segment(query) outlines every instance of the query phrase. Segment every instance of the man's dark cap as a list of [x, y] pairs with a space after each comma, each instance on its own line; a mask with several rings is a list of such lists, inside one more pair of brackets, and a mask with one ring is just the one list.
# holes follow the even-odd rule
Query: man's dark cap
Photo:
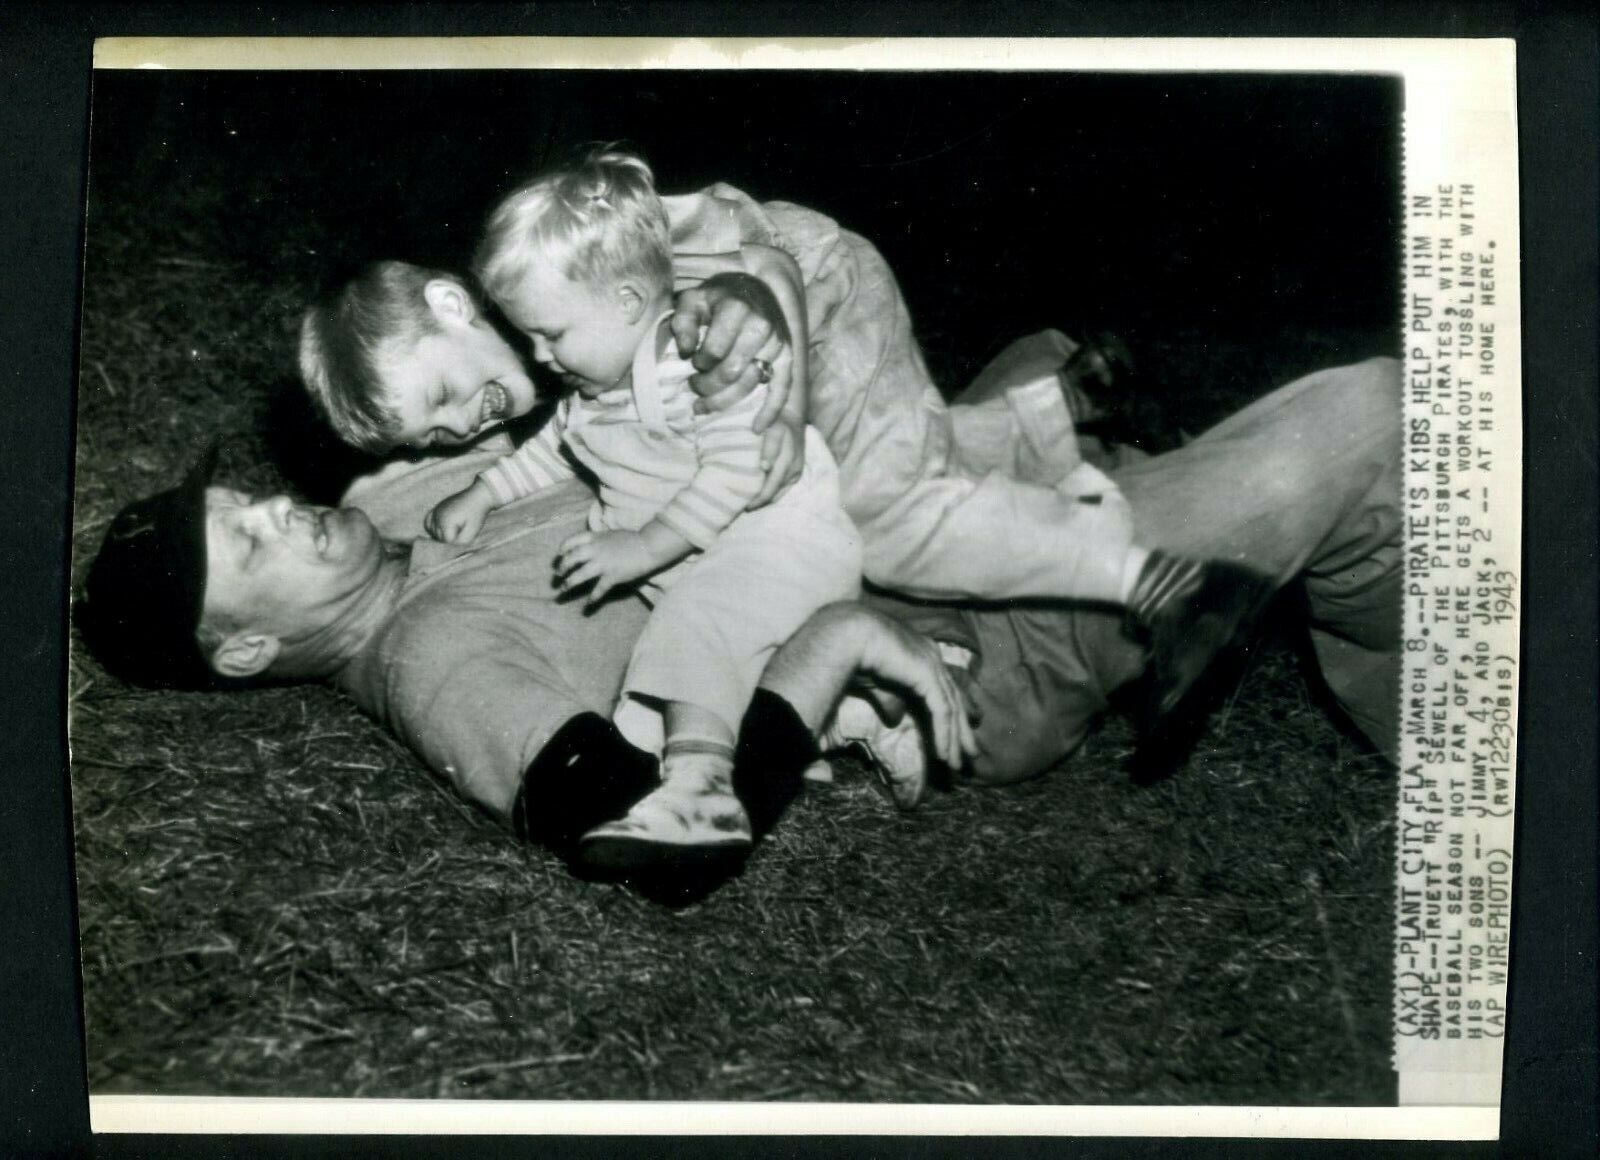
[[177, 486], [125, 506], [112, 522], [89, 569], [75, 618], [91, 652], [109, 672], [127, 681], [144, 686], [197, 689], [219, 685], [195, 638], [202, 611], [206, 578], [205, 493], [217, 462], [218, 448], [211, 447]]

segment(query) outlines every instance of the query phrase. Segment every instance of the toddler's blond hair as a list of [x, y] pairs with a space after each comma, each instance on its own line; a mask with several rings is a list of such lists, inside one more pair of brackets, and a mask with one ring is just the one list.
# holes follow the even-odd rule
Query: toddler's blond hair
[[640, 279], [654, 293], [670, 293], [672, 286], [671, 246], [667, 217], [648, 164], [638, 155], [611, 145], [593, 150], [577, 164], [545, 174], [509, 194], [492, 212], [472, 267], [487, 295], [501, 301], [515, 290], [535, 262], [548, 262], [566, 278], [591, 286], [608, 286], [629, 278]]

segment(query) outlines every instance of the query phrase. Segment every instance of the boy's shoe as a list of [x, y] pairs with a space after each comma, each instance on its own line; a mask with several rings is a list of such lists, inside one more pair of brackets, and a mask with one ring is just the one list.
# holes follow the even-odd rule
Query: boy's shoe
[[1116, 399], [1119, 394], [1126, 394], [1135, 377], [1134, 364], [1126, 343], [1113, 334], [1101, 333], [1085, 337], [1057, 372], [1066, 401], [1076, 427], [1081, 430], [1109, 419], [1116, 409]]
[[1140, 575], [1127, 608], [1134, 628], [1148, 638], [1150, 653], [1139, 717], [1142, 732], [1157, 732], [1183, 708], [1205, 673], [1216, 659], [1248, 636], [1275, 590], [1270, 578], [1245, 567], [1217, 561], [1201, 561], [1154, 550]]
[[1184, 441], [1158, 389], [1137, 366], [1125, 341], [1112, 333], [1098, 333], [1085, 337], [1057, 373], [1079, 439], [1085, 443], [1085, 458], [1095, 461], [1088, 449], [1097, 442], [1109, 449], [1126, 445], [1153, 455], [1178, 446]]
[[920, 803], [927, 788], [927, 759], [921, 731], [912, 715], [906, 712], [894, 726], [884, 722], [871, 702], [859, 696], [846, 695], [841, 701], [831, 722], [818, 741], [822, 752], [854, 748], [864, 753], [875, 774], [899, 809], [910, 810]]

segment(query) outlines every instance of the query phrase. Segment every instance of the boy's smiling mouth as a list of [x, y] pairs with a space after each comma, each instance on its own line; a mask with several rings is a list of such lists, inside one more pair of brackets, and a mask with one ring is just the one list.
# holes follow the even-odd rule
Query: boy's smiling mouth
[[508, 417], [510, 406], [509, 392], [498, 382], [489, 382], [484, 388], [482, 405], [478, 422], [479, 429]]

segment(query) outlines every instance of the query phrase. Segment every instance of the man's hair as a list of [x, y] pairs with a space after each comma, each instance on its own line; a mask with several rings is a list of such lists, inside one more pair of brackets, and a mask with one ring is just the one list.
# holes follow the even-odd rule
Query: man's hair
[[669, 292], [673, 284], [669, 223], [649, 166], [640, 156], [614, 146], [597, 147], [575, 164], [538, 177], [505, 197], [491, 214], [472, 266], [477, 279], [491, 297], [501, 301], [522, 281], [535, 261], [549, 261], [564, 277], [589, 286], [611, 285], [625, 278], [638, 278], [656, 292]]
[[301, 377], [319, 413], [343, 441], [372, 454], [394, 449], [399, 419], [386, 395], [381, 362], [403, 344], [411, 344], [439, 327], [423, 291], [430, 281], [444, 279], [458, 283], [469, 296], [473, 292], [463, 279], [449, 273], [394, 260], [371, 263], [332, 294], [305, 310], [300, 330], [299, 361]]

